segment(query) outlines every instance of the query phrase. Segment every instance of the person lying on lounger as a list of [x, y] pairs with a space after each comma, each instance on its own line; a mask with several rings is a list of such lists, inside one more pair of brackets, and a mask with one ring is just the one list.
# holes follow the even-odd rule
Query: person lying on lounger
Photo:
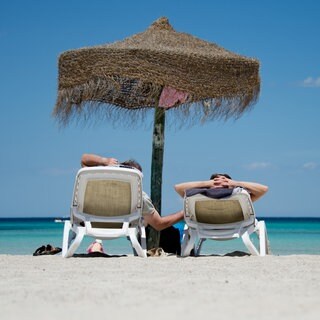
[[[181, 211], [162, 217], [155, 208], [151, 200], [147, 194], [143, 191], [143, 207], [142, 212], [145, 224], [150, 225], [158, 231], [162, 230], [169, 227], [183, 219], [183, 211]], [[109, 158], [93, 154], [83, 154], [81, 160], [81, 167], [104, 166], [115, 165], [119, 164], [122, 165], [136, 168], [142, 172], [142, 169], [139, 163], [131, 159], [121, 163], [119, 163], [117, 159], [111, 157]]]
[[267, 186], [258, 183], [250, 182], [238, 181], [234, 180], [227, 174], [221, 174], [217, 173], [211, 175], [210, 180], [186, 182], [175, 185], [175, 189], [178, 194], [182, 197], [184, 197], [185, 191], [189, 189], [200, 188], [229, 188], [241, 187], [247, 190], [250, 195], [252, 201], [255, 201], [262, 197], [268, 190]]

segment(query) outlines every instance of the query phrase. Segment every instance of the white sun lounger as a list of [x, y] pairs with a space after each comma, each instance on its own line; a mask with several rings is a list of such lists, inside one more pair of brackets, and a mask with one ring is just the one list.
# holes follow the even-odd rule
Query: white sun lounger
[[[65, 221], [63, 240], [62, 257], [71, 257], [75, 252], [79, 246], [84, 236], [88, 236], [98, 239], [104, 240], [125, 237], [129, 239], [136, 254], [141, 257], [146, 257], [146, 239], [145, 230], [142, 217], [142, 174], [138, 169], [114, 166], [94, 167], [84, 168], [78, 171], [75, 182], [72, 200], [70, 216], [70, 220]], [[138, 236], [140, 237], [141, 245], [138, 240]]]
[[[269, 253], [268, 241], [266, 227], [264, 221], [259, 221], [256, 219], [254, 209], [248, 192], [242, 188], [235, 188], [231, 196], [220, 199], [215, 199], [199, 194], [184, 198], [184, 216], [186, 224], [182, 242], [182, 256], [189, 256], [193, 248], [195, 257], [200, 254], [201, 246], [204, 240], [208, 239], [219, 240], [228, 240], [241, 237], [246, 247], [252, 255], [264, 256]], [[255, 247], [249, 236], [255, 232], [259, 239], [259, 249]]]

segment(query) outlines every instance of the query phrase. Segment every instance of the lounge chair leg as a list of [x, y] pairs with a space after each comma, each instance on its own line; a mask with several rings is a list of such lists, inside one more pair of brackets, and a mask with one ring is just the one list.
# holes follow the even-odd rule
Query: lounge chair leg
[[258, 256], [259, 254], [258, 250], [256, 248], [252, 242], [249, 236], [248, 231], [247, 231], [242, 235], [242, 239], [245, 245], [251, 254], [254, 255]]
[[129, 228], [129, 235], [132, 246], [135, 250], [138, 255], [138, 256], [143, 257], [147, 257], [146, 252], [147, 251], [143, 250], [138, 241], [136, 234], [136, 229]]
[[[71, 221], [67, 220], [64, 225], [63, 239], [62, 250], [62, 257], [69, 257], [69, 247], [76, 237], [76, 234], [72, 229]], [[72, 232], [71, 234], [69, 233]]]
[[207, 239], [201, 238], [198, 242], [194, 249], [194, 252], [195, 256], [199, 256], [200, 254], [200, 253], [202, 246], [203, 242]]
[[85, 232], [85, 228], [83, 227], [81, 227], [77, 229], [77, 233], [75, 238], [74, 240], [69, 247], [69, 248], [68, 252], [67, 257], [71, 257], [75, 252], [80, 245], [83, 239]]
[[184, 231], [181, 248], [181, 256], [189, 256], [191, 252], [191, 251], [194, 247], [195, 240], [195, 236], [194, 231], [193, 233], [191, 229], [186, 228]]
[[147, 249], [146, 238], [146, 234], [145, 227], [140, 227], [141, 242], [141, 246], [143, 251], [143, 255], [146, 256], [147, 256]]
[[63, 240], [62, 247], [62, 257], [66, 257], [67, 251], [68, 251], [69, 241], [71, 226], [71, 224], [69, 220], [66, 220], [64, 224]]
[[189, 231], [187, 227], [186, 228], [186, 224], [185, 226], [182, 238], [181, 245], [181, 256], [186, 256], [186, 248], [188, 244], [189, 238]]
[[79, 246], [85, 234], [84, 227], [78, 227], [76, 230], [76, 235], [73, 241], [71, 242], [72, 239], [69, 239], [70, 235], [69, 234], [70, 230], [72, 230], [70, 222], [68, 220], [69, 224], [65, 224], [64, 235], [63, 248], [62, 257], [67, 258], [72, 256]]
[[258, 222], [259, 234], [260, 254], [262, 256], [266, 256], [264, 255], [269, 254], [269, 247], [267, 234], [265, 222], [264, 221], [260, 221]]

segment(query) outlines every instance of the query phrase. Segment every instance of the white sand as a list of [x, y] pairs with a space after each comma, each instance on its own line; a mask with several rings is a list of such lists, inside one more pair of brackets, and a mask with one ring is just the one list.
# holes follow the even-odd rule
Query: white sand
[[179, 258], [171, 256], [144, 259], [132, 256], [120, 258], [76, 258], [64, 259], [59, 256], [43, 256], [39, 257], [0, 255], [0, 319], [30, 319], [35, 320], [58, 319], [113, 319], [183, 319], [246, 319], [250, 317], [257, 319], [320, 319], [320, 256], [269, 256], [264, 258], [258, 257], [197, 257]]

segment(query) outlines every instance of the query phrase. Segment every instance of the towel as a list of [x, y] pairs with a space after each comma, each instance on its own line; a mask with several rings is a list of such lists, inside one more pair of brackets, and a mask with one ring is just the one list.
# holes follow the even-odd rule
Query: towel
[[164, 107], [162, 108], [168, 109], [178, 104], [181, 104], [186, 102], [188, 98], [188, 93], [181, 91], [179, 91], [171, 87], [164, 87], [161, 93], [159, 101], [159, 107]]
[[197, 194], [201, 194], [208, 197], [218, 199], [227, 197], [232, 195], [234, 189], [232, 188], [192, 188], [194, 189], [189, 189], [185, 192], [187, 197], [189, 197]]

